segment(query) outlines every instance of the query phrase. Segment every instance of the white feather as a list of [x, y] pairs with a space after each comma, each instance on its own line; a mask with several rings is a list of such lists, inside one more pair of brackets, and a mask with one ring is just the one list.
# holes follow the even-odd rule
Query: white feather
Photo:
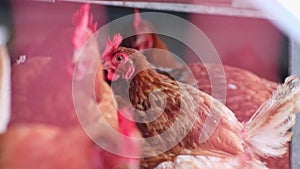
[[246, 140], [254, 151], [256, 153], [261, 156], [267, 156], [278, 157], [284, 154], [287, 150], [286, 145], [291, 139], [291, 134], [288, 130], [294, 126], [296, 120], [295, 115], [299, 110], [300, 106], [300, 81], [298, 77], [294, 76], [291, 76], [286, 79], [285, 83], [278, 88], [273, 94], [271, 98], [263, 104], [253, 116], [245, 125], [246, 130], [248, 130]]
[[242, 161], [239, 156], [228, 156], [228, 158], [221, 157], [207, 156], [200, 156], [184, 155], [180, 155], [176, 157], [174, 161], [168, 161], [160, 163], [155, 169], [220, 169], [218, 168], [227, 169], [242, 169], [240, 168], [247, 169], [267, 169], [267, 167], [261, 162], [257, 160], [248, 161], [246, 165], [243, 166], [240, 162]]

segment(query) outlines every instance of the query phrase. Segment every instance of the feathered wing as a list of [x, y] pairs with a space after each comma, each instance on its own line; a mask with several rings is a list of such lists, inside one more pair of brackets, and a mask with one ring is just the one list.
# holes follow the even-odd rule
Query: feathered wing
[[[219, 90], [221, 89], [226, 90], [226, 100], [225, 104], [229, 109], [233, 111], [240, 122], [248, 121], [251, 117], [256, 111], [265, 101], [271, 97], [273, 91], [275, 91], [279, 84], [269, 81], [259, 77], [253, 73], [249, 72], [249, 71], [238, 68], [220, 64], [210, 64], [194, 63], [183, 67], [174, 69], [163, 69], [158, 71], [169, 75], [178, 81], [195, 86], [202, 91], [212, 96], [213, 91]], [[224, 72], [227, 77], [221, 76], [219, 72]], [[215, 75], [217, 76], [210, 76]]]
[[[251, 117], [266, 100], [268, 100], [279, 85], [277, 83], [273, 82], [263, 79], [252, 73], [245, 70], [233, 67], [227, 65], [209, 64], [195, 63], [188, 65], [190, 70], [185, 67], [180, 68], [176, 69], [161, 69], [168, 74], [169, 74], [178, 81], [198, 87], [202, 91], [211, 95], [213, 86], [226, 86], [226, 101], [225, 103], [228, 108], [233, 111], [240, 122], [244, 122], [248, 121]], [[267, 166], [273, 169], [285, 168], [289, 168], [289, 151], [288, 153], [289, 144], [286, 144], [287, 149], [286, 153], [279, 158], [277, 157], [272, 158], [268, 157], [262, 160], [267, 163]], [[216, 71], [219, 71], [220, 69], [224, 69], [226, 76], [226, 84], [223, 84], [223, 76], [214, 76], [210, 79], [208, 72], [218, 74]], [[189, 71], [191, 71], [194, 76], [191, 76]]]
[[[228, 108], [218, 101], [205, 94], [199, 93], [204, 100], [210, 100], [211, 109], [207, 112], [211, 113], [215, 112], [219, 112], [221, 117], [218, 125], [208, 140], [200, 144], [201, 150], [210, 149], [211, 151], [218, 150], [229, 153], [227, 157], [221, 157], [216, 155], [200, 156], [190, 155], [182, 156], [178, 156], [173, 160], [161, 163], [156, 167], [164, 169], [181, 168], [216, 168], [217, 165], [233, 169], [239, 168], [256, 169], [265, 169], [266, 165], [256, 158], [256, 154], [262, 157], [270, 156], [275, 157], [282, 155], [286, 152], [286, 144], [291, 138], [291, 134], [288, 130], [295, 124], [295, 113], [300, 111], [300, 79], [294, 75], [286, 79], [285, 83], [278, 88], [270, 99], [263, 104], [249, 121], [243, 125], [237, 121], [232, 112]], [[192, 94], [194, 90], [193, 87], [188, 87], [188, 91]], [[205, 122], [201, 121], [201, 126], [205, 127]], [[227, 137], [226, 137], [225, 133], [232, 135]], [[237, 137], [234, 140], [232, 136]], [[217, 120], [213, 118], [212, 121]]]
[[263, 157], [268, 156], [277, 157], [282, 155], [286, 152], [286, 148], [285, 144], [290, 141], [292, 135], [289, 129], [293, 127], [295, 123], [295, 113], [300, 112], [300, 81], [298, 76], [292, 75], [286, 79], [284, 84], [279, 87], [273, 94], [271, 98], [265, 102], [245, 125], [245, 131], [246, 137], [245, 139], [253, 151]]

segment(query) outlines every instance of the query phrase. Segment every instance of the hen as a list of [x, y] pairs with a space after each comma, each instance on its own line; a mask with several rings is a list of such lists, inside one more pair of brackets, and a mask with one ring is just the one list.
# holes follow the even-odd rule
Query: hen
[[[222, 77], [213, 76], [214, 84], [219, 86], [226, 85], [226, 96], [225, 105], [233, 111], [240, 122], [249, 120], [262, 103], [266, 101], [271, 96], [273, 91], [278, 87], [278, 84], [261, 78], [252, 73], [242, 69], [225, 65], [205, 64], [198, 63], [188, 64], [188, 69], [174, 60], [167, 52], [154, 54], [155, 50], [144, 52], [148, 61], [159, 68], [160, 73], [166, 72], [179, 81], [197, 86], [200, 90], [208, 94], [211, 94], [211, 80], [208, 73], [209, 71], [216, 75], [220, 71], [225, 71], [226, 79], [227, 84], [224, 85]], [[123, 40], [121, 45], [125, 47], [133, 48], [141, 51], [145, 49], [156, 48], [164, 50], [168, 50], [167, 46], [158, 35], [154, 33], [150, 34], [141, 34], [139, 33], [148, 31], [155, 32], [152, 24], [141, 17], [137, 9], [135, 9], [135, 14], [133, 24], [133, 29], [136, 35]], [[288, 152], [282, 157], [274, 159], [272, 158], [266, 159], [267, 165], [272, 169], [289, 168], [289, 154]], [[194, 84], [194, 79], [190, 79], [190, 72], [186, 71], [189, 69], [195, 78], [197, 84]], [[175, 69], [168, 69], [173, 68]]]
[[[85, 168], [89, 169], [104, 168], [129, 168], [134, 169], [139, 166], [139, 160], [125, 157], [111, 153], [104, 149], [98, 147], [82, 130], [78, 118], [79, 113], [75, 111], [73, 100], [75, 96], [72, 88], [74, 84], [73, 82], [83, 80], [88, 72], [91, 61], [99, 55], [97, 41], [92, 41], [88, 49], [79, 53], [79, 51], [96, 30], [90, 13], [88, 4], [84, 4], [74, 15], [73, 22], [72, 36], [64, 36], [56, 39], [59, 43], [58, 48], [52, 48], [51, 55], [47, 56], [29, 56], [26, 60], [13, 65], [12, 72], [12, 113], [11, 120], [9, 124], [8, 132], [0, 136], [0, 168], [55, 168], [59, 169], [68, 168]], [[96, 94], [96, 101], [94, 97], [81, 90], [77, 93], [80, 97], [79, 102], [84, 105], [88, 105], [82, 117], [92, 126], [88, 132], [89, 136], [94, 136], [104, 144], [108, 144], [115, 151], [122, 153], [129, 151], [139, 157], [139, 145], [129, 141], [116, 138], [110, 131], [115, 130], [127, 136], [134, 136], [138, 135], [137, 129], [124, 120], [118, 113], [123, 113], [129, 110], [123, 109], [117, 110], [112, 99], [112, 91], [105, 82], [103, 76], [102, 71], [97, 71], [95, 85], [97, 87]], [[80, 54], [85, 58], [79, 63], [77, 57]], [[78, 73], [74, 74], [74, 67], [76, 63]], [[62, 50], [61, 46], [66, 47]], [[102, 70], [101, 65], [98, 69]]]
[[[133, 115], [138, 127], [146, 141], [154, 151], [166, 148], [170, 145], [175, 145], [164, 151], [158, 151], [156, 156], [146, 156], [142, 160], [142, 168], [148, 168], [159, 167], [166, 168], [174, 168], [174, 165], [179, 164], [176, 168], [185, 168], [193, 166], [195, 168], [214, 168], [217, 166], [222, 166], [226, 168], [267, 168], [264, 163], [260, 161], [260, 157], [278, 157], [282, 155], [287, 151], [285, 145], [291, 140], [291, 134], [288, 130], [295, 124], [295, 112], [299, 111], [300, 95], [300, 82], [298, 77], [294, 76], [287, 78], [284, 84], [279, 87], [273, 94], [270, 99], [265, 102], [248, 121], [244, 123], [240, 123], [231, 110], [215, 99], [201, 91], [189, 85], [178, 82], [168, 76], [156, 72], [141, 53], [136, 50], [119, 46], [122, 40], [121, 35], [115, 35], [111, 42], [109, 38], [101, 57], [104, 68], [107, 72], [107, 78], [113, 81], [112, 86], [116, 95], [120, 95], [129, 102], [131, 102], [135, 110]], [[156, 138], [155, 140], [147, 138]]]

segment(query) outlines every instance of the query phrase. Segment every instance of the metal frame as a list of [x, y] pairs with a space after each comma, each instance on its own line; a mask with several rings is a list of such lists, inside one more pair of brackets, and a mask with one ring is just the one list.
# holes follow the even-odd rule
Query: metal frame
[[[166, 11], [182, 12], [189, 13], [211, 14], [215, 15], [234, 16], [239, 17], [262, 18], [266, 18], [264, 14], [259, 10], [255, 9], [253, 6], [246, 2], [248, 1], [243, 2], [240, 0], [233, 0], [232, 3], [227, 5], [214, 3], [202, 4], [181, 3], [163, 2], [153, 2], [143, 1], [145, 2], [137, 1], [116, 1], [94, 0], [56, 0], [56, 2], [60, 1], [73, 2], [82, 2], [94, 4], [113, 6], [134, 8], [147, 9]], [[42, 1], [55, 2], [55, 0], [39, 0]]]
[[[299, 131], [300, 125], [300, 115], [297, 115], [297, 121], [293, 129], [293, 133], [294, 133], [292, 140], [291, 149], [291, 169], [299, 169], [300, 167], [300, 147], [299, 143], [300, 137], [300, 129]], [[296, 74], [300, 75], [300, 45], [296, 42], [292, 40], [290, 47], [290, 51], [291, 55], [290, 60], [290, 73], [292, 74]]]

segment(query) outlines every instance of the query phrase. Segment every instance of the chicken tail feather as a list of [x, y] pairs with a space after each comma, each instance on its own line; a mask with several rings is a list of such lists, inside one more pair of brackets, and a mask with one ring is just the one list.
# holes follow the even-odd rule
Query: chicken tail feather
[[261, 106], [248, 122], [244, 123], [244, 130], [243, 134], [246, 144], [250, 146], [251, 150], [255, 153], [263, 157], [269, 156], [273, 157], [277, 157], [282, 155], [288, 150], [286, 145], [291, 139], [292, 134], [289, 130], [294, 126], [296, 120], [295, 113], [300, 112], [300, 81], [299, 77], [295, 75], [292, 75], [285, 79], [285, 83], [278, 87], [276, 91], [273, 93], [272, 97], [263, 104]]

